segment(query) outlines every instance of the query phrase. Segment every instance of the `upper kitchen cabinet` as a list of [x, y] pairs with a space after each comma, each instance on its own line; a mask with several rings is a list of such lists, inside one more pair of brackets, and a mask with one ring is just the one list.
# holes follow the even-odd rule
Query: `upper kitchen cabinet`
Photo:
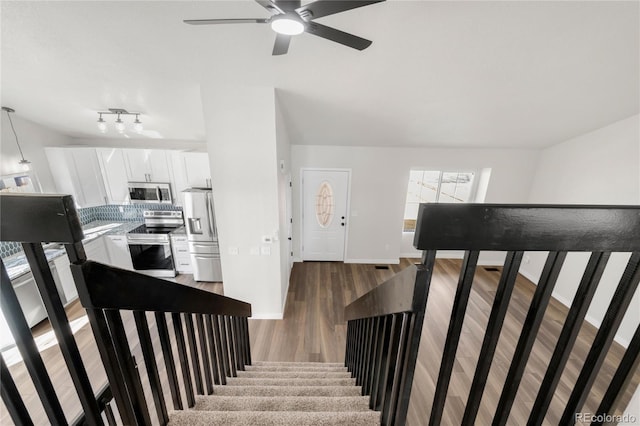
[[199, 152], [171, 152], [171, 161], [173, 166], [175, 177], [177, 190], [181, 191], [188, 188], [197, 187], [206, 187], [210, 186], [211, 180], [211, 175], [209, 159], [207, 153]]
[[106, 192], [95, 148], [59, 148], [47, 147], [45, 151], [58, 193], [71, 194], [79, 207], [89, 207], [103, 205], [107, 202]]
[[188, 188], [197, 187], [206, 187], [210, 186], [211, 180], [211, 175], [208, 154], [200, 152], [179, 152], [175, 151], [170, 153], [170, 159], [174, 173], [174, 186], [175, 190], [178, 195], [176, 199], [182, 205], [183, 201], [182, 191]]
[[172, 181], [171, 171], [169, 165], [167, 154], [164, 150], [138, 149], [124, 149], [123, 151], [125, 160], [128, 180], [134, 182], [161, 182], [168, 183]]
[[186, 176], [187, 187], [209, 187], [211, 184], [211, 173], [208, 153], [190, 152], [181, 153], [182, 157], [182, 161]]
[[129, 200], [127, 169], [124, 157], [123, 150], [118, 148], [97, 148], [96, 150], [101, 170], [107, 197], [110, 204], [126, 204]]

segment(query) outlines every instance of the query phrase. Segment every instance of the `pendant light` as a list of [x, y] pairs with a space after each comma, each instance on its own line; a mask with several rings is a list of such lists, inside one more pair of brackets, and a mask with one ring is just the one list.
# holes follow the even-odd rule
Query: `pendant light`
[[7, 112], [7, 114], [16, 142], [21, 158], [19, 162], [22, 166], [24, 170], [29, 170], [31, 162], [25, 158], [19, 143], [18, 137], [13, 124], [10, 114], [15, 112], [15, 110], [11, 108], [2, 106], [2, 110]]

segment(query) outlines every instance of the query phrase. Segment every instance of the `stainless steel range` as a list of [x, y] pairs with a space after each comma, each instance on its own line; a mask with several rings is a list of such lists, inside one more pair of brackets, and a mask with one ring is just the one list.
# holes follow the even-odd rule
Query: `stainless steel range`
[[143, 211], [144, 224], [128, 232], [127, 239], [134, 269], [139, 272], [156, 277], [176, 277], [176, 271], [170, 243], [169, 233], [183, 225], [182, 211]]

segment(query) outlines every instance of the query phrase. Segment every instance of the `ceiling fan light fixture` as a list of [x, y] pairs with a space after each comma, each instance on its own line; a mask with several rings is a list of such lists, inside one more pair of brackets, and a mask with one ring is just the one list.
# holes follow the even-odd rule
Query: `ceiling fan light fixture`
[[272, 19], [271, 24], [271, 28], [276, 32], [280, 34], [289, 35], [296, 35], [300, 34], [305, 31], [305, 26], [301, 19], [297, 16], [290, 14], [283, 14], [280, 16], [276, 16]]

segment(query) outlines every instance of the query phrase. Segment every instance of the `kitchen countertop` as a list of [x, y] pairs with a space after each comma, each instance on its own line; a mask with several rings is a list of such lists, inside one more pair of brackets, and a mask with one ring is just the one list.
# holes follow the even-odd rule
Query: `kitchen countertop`
[[[126, 222], [117, 222], [101, 220], [97, 220], [89, 223], [83, 226], [84, 237], [83, 244], [91, 241], [103, 235], [123, 235], [144, 223], [140, 221]], [[10, 279], [14, 279], [29, 272], [30, 268], [27, 261], [24, 253], [20, 252], [6, 258], [3, 261]], [[51, 261], [65, 254], [65, 248], [60, 244], [53, 243], [44, 245], [45, 253], [47, 260]]]

